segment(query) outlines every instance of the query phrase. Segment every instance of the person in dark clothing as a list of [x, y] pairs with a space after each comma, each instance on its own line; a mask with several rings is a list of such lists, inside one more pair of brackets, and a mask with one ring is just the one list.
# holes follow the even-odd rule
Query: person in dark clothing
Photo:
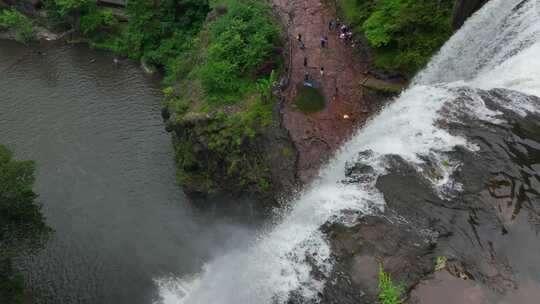
[[320, 41], [321, 47], [321, 48], [325, 48], [326, 46], [326, 41], [324, 37], [321, 37]]
[[304, 57], [304, 67], [307, 67], [308, 65], [308, 61], [307, 57]]
[[330, 19], [329, 25], [329, 29], [330, 31], [336, 29], [337, 25], [337, 22], [336, 21], [332, 19], [331, 21]]

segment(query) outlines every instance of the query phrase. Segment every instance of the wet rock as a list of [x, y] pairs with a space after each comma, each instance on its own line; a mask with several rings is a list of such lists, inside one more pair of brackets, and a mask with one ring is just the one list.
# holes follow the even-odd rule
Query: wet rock
[[454, 11], [452, 22], [453, 29], [458, 30], [470, 16], [480, 9], [483, 5], [490, 0], [458, 0], [455, 6]]
[[[420, 170], [397, 156], [386, 156], [387, 173], [377, 178], [376, 188], [382, 193], [387, 204], [383, 213], [359, 218], [353, 226], [328, 225], [323, 229], [330, 242], [335, 261], [335, 268], [327, 279], [321, 303], [375, 303], [378, 295], [377, 267], [381, 262], [395, 282], [402, 282], [409, 291], [424, 278], [435, 270], [436, 258], [441, 255], [449, 259], [445, 271], [458, 280], [472, 280], [474, 284], [453, 284], [467, 288], [473, 287], [483, 294], [502, 297], [518, 288], [520, 278], [515, 274], [529, 272], [528, 266], [540, 264], [540, 256], [527, 254], [539, 250], [537, 235], [540, 210], [540, 179], [538, 175], [540, 160], [540, 115], [521, 108], [522, 116], [508, 109], [525, 100], [540, 107], [540, 98], [500, 89], [486, 91], [467, 89], [457, 89], [458, 98], [448, 103], [444, 114], [452, 117], [446, 127], [452, 134], [465, 137], [480, 149], [474, 152], [461, 146], [448, 153], [448, 158], [460, 163], [451, 178], [463, 186], [456, 196], [441, 197], [431, 184], [432, 175], [426, 173], [428, 168], [437, 166], [437, 162], [429, 156], [423, 156], [425, 162]], [[466, 106], [479, 96], [490, 110], [498, 114], [499, 124], [480, 120]], [[349, 177], [371, 174], [373, 169], [368, 166], [369, 153], [364, 153], [357, 162], [348, 164], [346, 170]], [[520, 249], [520, 254], [508, 248], [509, 242]], [[526, 213], [525, 220], [517, 221], [519, 213]], [[523, 265], [522, 259], [528, 260], [527, 266]], [[352, 178], [350, 182], [363, 182]]]
[[255, 135], [239, 134], [230, 131], [231, 127], [226, 120], [217, 118], [207, 113], [190, 112], [178, 117], [174, 115], [170, 115], [168, 122], [173, 133], [173, 141], [175, 146], [179, 180], [185, 192], [193, 196], [206, 197], [214, 197], [226, 194], [241, 197], [248, 196], [261, 203], [259, 207], [266, 208], [275, 206], [282, 198], [292, 194], [296, 186], [296, 164], [297, 152], [287, 132], [279, 123], [278, 108], [274, 112], [274, 124], [261, 126], [256, 124], [251, 127]]

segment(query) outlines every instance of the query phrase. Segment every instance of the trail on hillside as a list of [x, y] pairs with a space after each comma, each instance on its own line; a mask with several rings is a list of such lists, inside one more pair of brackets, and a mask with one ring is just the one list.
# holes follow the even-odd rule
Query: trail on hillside
[[[274, 10], [278, 12], [289, 37], [290, 45], [290, 82], [284, 93], [285, 97], [282, 113], [284, 126], [288, 129], [299, 153], [298, 172], [301, 181], [306, 182], [315, 176], [319, 169], [351, 134], [361, 124], [377, 109], [378, 100], [365, 92], [361, 84], [366, 80], [369, 62], [352, 43], [344, 43], [339, 39], [340, 28], [329, 30], [329, 22], [336, 19], [336, 10], [320, 0], [301, 0], [297, 1], [281, 0], [272, 0]], [[309, 114], [304, 113], [295, 107], [294, 102], [303, 84], [306, 71], [314, 84], [326, 97], [326, 107], [320, 112]], [[306, 49], [300, 49], [296, 38], [300, 33]], [[328, 43], [326, 48], [321, 48], [320, 39], [327, 35]], [[322, 66], [324, 70], [324, 75], [319, 74]], [[307, 67], [303, 64], [307, 58]]]

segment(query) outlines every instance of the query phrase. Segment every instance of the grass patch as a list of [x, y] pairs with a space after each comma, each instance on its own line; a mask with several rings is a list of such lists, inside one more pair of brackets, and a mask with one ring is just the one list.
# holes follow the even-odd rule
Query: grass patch
[[397, 304], [401, 303], [401, 296], [405, 290], [404, 286], [401, 284], [396, 285], [392, 280], [390, 276], [385, 272], [382, 263], [379, 267], [379, 287], [380, 291], [379, 295], [379, 299], [382, 304]]
[[316, 88], [303, 86], [299, 89], [299, 93], [296, 99], [295, 104], [299, 110], [305, 113], [314, 113], [320, 111], [324, 109], [326, 104], [324, 95]]

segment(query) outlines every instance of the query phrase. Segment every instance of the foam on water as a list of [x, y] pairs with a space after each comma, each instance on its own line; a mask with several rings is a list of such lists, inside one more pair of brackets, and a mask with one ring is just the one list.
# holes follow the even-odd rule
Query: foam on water
[[[445, 158], [444, 153], [460, 145], [472, 150], [478, 149], [463, 138], [449, 134], [446, 130], [438, 127], [436, 122], [443, 117], [441, 110], [445, 104], [459, 96], [456, 87], [465, 86], [473, 88], [506, 88], [540, 96], [540, 22], [538, 16], [538, 0], [492, 0], [465, 25], [442, 49], [425, 70], [415, 80], [413, 85], [369, 122], [351, 139], [321, 171], [319, 178], [308, 187], [282, 216], [276, 225], [261, 233], [259, 238], [246, 248], [239, 248], [208, 263], [201, 273], [193, 278], [166, 278], [157, 280], [162, 299], [155, 303], [174, 304], [190, 304], [284, 303], [291, 291], [297, 291], [307, 298], [316, 298], [325, 283], [310, 276], [313, 264], [324, 274], [331, 270], [330, 247], [319, 228], [327, 222], [344, 220], [343, 211], [352, 210], [361, 215], [384, 207], [384, 199], [372, 184], [344, 184], [346, 162], [357, 160], [359, 151], [371, 150], [369, 156], [361, 160], [374, 167], [377, 175], [385, 173], [385, 155], [396, 154], [413, 164], [421, 172], [421, 163], [428, 158], [441, 165], [442, 177], [431, 181], [443, 197], [450, 187], [460, 187], [451, 183], [450, 177], [457, 164]], [[480, 119], [497, 123], [497, 113], [488, 109], [472, 88], [468, 93], [473, 101], [465, 107]], [[537, 105], [520, 98], [514, 105], [507, 105], [518, 111], [536, 109]]]

